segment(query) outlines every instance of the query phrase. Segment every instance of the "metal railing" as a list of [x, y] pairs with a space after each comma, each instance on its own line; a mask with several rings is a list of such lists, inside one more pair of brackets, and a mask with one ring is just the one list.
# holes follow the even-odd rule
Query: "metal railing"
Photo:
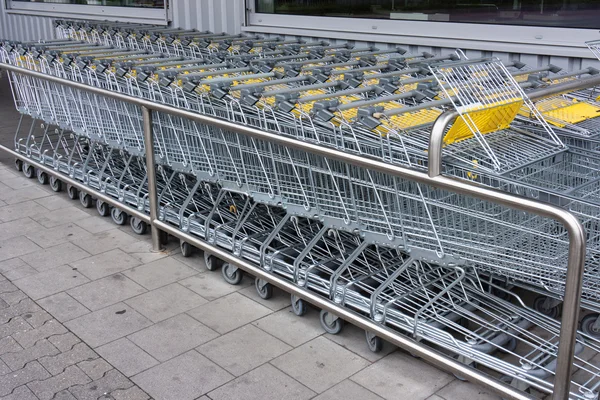
[[[557, 365], [552, 400], [565, 400], [569, 398], [569, 394], [582, 286], [586, 245], [586, 237], [584, 229], [577, 218], [569, 212], [559, 207], [441, 175], [441, 144], [446, 127], [457, 117], [452, 113], [446, 113], [439, 117], [433, 128], [429, 154], [429, 173], [422, 172], [347, 153], [230, 122], [115, 92], [22, 68], [0, 63], [2, 69], [74, 88], [139, 106], [142, 111], [148, 181], [150, 217], [101, 193], [93, 193], [96, 197], [145, 221], [151, 226], [153, 251], [160, 251], [160, 231], [173, 235], [242, 269], [354, 324], [442, 368], [488, 388], [510, 399], [532, 399], [529, 395], [420, 343], [366, 318], [303, 289], [223, 250], [159, 220], [158, 213], [152, 122], [152, 111], [161, 112], [243, 135], [300, 150], [335, 160], [424, 184], [489, 201], [512, 208], [551, 218], [561, 223], [569, 233], [569, 251]], [[78, 181], [58, 173], [50, 167], [33, 161], [22, 154], [1, 145], [0, 149], [77, 188], [86, 191], [91, 189]]]

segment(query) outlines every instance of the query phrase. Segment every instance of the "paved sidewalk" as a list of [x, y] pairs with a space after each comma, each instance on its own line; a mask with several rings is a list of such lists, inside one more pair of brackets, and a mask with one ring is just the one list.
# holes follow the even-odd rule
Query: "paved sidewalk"
[[[180, 253], [176, 242], [170, 243], [166, 251], [160, 254], [150, 253], [150, 237], [134, 235], [129, 227], [118, 227], [108, 218], [100, 218], [94, 209], [85, 209], [62, 193], [58, 194], [15, 171], [11, 159], [0, 155], [0, 400], [99, 399], [219, 400], [232, 399], [342, 399], [346, 400], [417, 399], [498, 399], [475, 385], [458, 381], [448, 374], [388, 345], [381, 354], [373, 354], [367, 348], [362, 331], [348, 324], [338, 336], [326, 335], [319, 324], [317, 310], [310, 309], [305, 317], [296, 317], [289, 308], [289, 295], [276, 290], [273, 299], [266, 301], [258, 298], [251, 277], [245, 277], [240, 287], [224, 283], [220, 273], [207, 271], [200, 254], [185, 259]], [[10, 143], [17, 116], [12, 110], [5, 81], [0, 84], [0, 143]]]

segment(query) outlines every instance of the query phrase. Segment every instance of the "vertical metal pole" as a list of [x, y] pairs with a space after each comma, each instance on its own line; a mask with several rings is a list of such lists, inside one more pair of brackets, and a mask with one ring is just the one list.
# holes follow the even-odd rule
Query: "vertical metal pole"
[[161, 250], [160, 235], [160, 231], [153, 222], [158, 219], [158, 199], [156, 183], [156, 172], [153, 141], [152, 116], [152, 112], [149, 108], [142, 106], [143, 125], [144, 141], [146, 157], [146, 163], [148, 187], [148, 192], [150, 215], [150, 222], [152, 241], [152, 250], [157, 252]]

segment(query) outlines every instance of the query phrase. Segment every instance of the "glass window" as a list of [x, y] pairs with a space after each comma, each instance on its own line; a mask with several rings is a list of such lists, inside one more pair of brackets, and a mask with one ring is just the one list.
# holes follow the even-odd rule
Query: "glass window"
[[596, 0], [256, 0], [256, 11], [260, 13], [270, 13], [317, 16], [367, 18], [401, 20], [497, 24], [556, 27], [600, 29], [600, 1]]
[[133, 7], [156, 8], [164, 8], [164, 0], [13, 0], [11, 1], [21, 3], [25, 2], [63, 4], [91, 5], [115, 7]]

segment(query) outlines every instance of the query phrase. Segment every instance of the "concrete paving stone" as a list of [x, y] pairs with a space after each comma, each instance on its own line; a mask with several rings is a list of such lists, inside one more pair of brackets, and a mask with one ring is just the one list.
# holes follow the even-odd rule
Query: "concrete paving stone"
[[80, 209], [75, 207], [71, 207], [50, 211], [40, 212], [30, 218], [39, 223], [46, 228], [52, 228], [69, 223], [74, 223], [80, 220], [88, 217], [88, 215]]
[[131, 387], [131, 388], [123, 390], [116, 390], [109, 394], [115, 400], [147, 400], [151, 398], [142, 390], [136, 386]]
[[40, 247], [30, 240], [23, 236], [19, 236], [13, 238], [0, 241], [0, 261], [11, 259], [17, 257], [40, 250]]
[[0, 340], [0, 357], [4, 354], [13, 352], [17, 352], [22, 350], [22, 347], [10, 336], [8, 336], [1, 339]]
[[318, 312], [313, 309], [308, 309], [306, 316], [299, 317], [292, 312], [290, 307], [269, 315], [257, 321], [253, 322], [254, 325], [276, 337], [291, 346], [296, 347], [324, 333], [324, 331], [320, 324]]
[[22, 318], [18, 317], [13, 318], [7, 323], [0, 325], [0, 339], [6, 338], [11, 335], [14, 335], [20, 332], [24, 332], [29, 330], [33, 328]]
[[489, 400], [501, 400], [501, 397], [488, 390], [485, 389], [475, 384], [468, 382], [463, 382], [455, 380], [450, 383], [435, 393], [437, 395], [446, 400], [462, 400], [466, 399]]
[[146, 264], [137, 267], [125, 272], [126, 275], [146, 288], [150, 290], [184, 279], [197, 273], [197, 272], [171, 257], [167, 257], [162, 259]]
[[31, 313], [23, 314], [23, 317], [27, 322], [30, 325], [34, 328], [38, 328], [45, 324], [48, 321], [53, 319], [53, 316], [43, 310], [42, 310]]
[[65, 292], [61, 292], [54, 295], [49, 296], [39, 300], [38, 303], [58, 320], [64, 323], [69, 320], [79, 317], [90, 312], [88, 309], [78, 302]]
[[75, 202], [64, 195], [54, 194], [49, 196], [36, 199], [34, 201], [49, 210], [53, 211], [74, 206]]
[[23, 176], [14, 176], [16, 177], [8, 178], [2, 180], [2, 184], [14, 190], [18, 190], [29, 187], [36, 186], [38, 181], [33, 179], [28, 179]]
[[142, 287], [122, 274], [118, 273], [88, 283], [67, 291], [67, 293], [86, 307], [93, 311], [100, 309], [112, 304], [119, 302], [146, 292], [146, 290]]
[[14, 389], [29, 382], [39, 380], [44, 380], [50, 377], [49, 373], [36, 361], [32, 361], [23, 368], [12, 373], [0, 376], [0, 396], [6, 396], [12, 393]]
[[175, 246], [173, 257], [184, 264], [197, 271], [202, 273], [205, 272], [209, 272], [204, 261], [203, 255], [202, 251], [198, 250], [193, 252], [192, 256], [188, 257], [183, 257], [180, 251], [179, 245], [179, 241], [175, 241], [177, 242], [171, 243]]
[[11, 292], [0, 293], [0, 299], [9, 305], [15, 304], [29, 297], [26, 294], [19, 290], [16, 290]]
[[10, 395], [0, 397], [0, 400], [39, 400], [27, 386], [24, 385], [14, 389]]
[[78, 343], [82, 341], [71, 332], [68, 332], [63, 334], [50, 336], [48, 339], [50, 342], [62, 352], [69, 351]]
[[0, 309], [0, 324], [8, 322], [12, 318], [16, 316], [23, 316], [23, 314], [33, 313], [42, 310], [34, 301], [28, 298], [25, 298], [20, 301], [16, 303], [12, 304], [7, 307]]
[[5, 274], [10, 271], [17, 268], [27, 265], [24, 261], [17, 257], [0, 262], [0, 274]]
[[146, 352], [137, 346], [127, 338], [122, 338], [97, 348], [99, 354], [121, 372], [127, 376], [133, 376], [158, 364], [158, 361], [156, 360]]
[[197, 348], [198, 351], [234, 375], [239, 376], [276, 357], [292, 349], [291, 347], [274, 337], [266, 333], [251, 325], [247, 325], [220, 337]]
[[265, 364], [210, 392], [208, 396], [213, 400], [226, 400], [233, 399], [256, 400], [298, 400], [309, 399], [315, 396], [314, 392], [269, 364]]
[[24, 219], [37, 215], [41, 213], [45, 213], [50, 212], [49, 210], [32, 200], [4, 206], [0, 208], [0, 220], [4, 222], [4, 223], [20, 219]]
[[37, 360], [45, 356], [55, 355], [59, 353], [59, 350], [47, 340], [44, 339], [37, 342], [32, 346], [20, 351], [3, 354], [0, 358], [12, 371], [15, 371], [23, 368], [28, 363], [32, 361]]
[[17, 267], [3, 273], [6, 278], [12, 281], [16, 280], [32, 275], [37, 274], [39, 271], [24, 263]]
[[346, 379], [313, 399], [316, 400], [341, 400], [339, 399], [348, 400], [383, 400], [382, 398], [350, 380]]
[[79, 226], [89, 232], [93, 234], [107, 231], [113, 229], [117, 229], [118, 225], [117, 225], [109, 218], [103, 218], [99, 216], [96, 211], [95, 215], [86, 217], [82, 219], [73, 222]]
[[54, 228], [46, 229], [39, 231], [27, 233], [26, 236], [41, 247], [46, 248], [51, 247], [74, 240], [82, 241], [85, 240], [94, 240], [94, 237], [86, 231], [73, 223], [68, 223]]
[[70, 242], [66, 242], [55, 246], [49, 247], [39, 251], [22, 256], [21, 259], [28, 264], [39, 271], [43, 271], [54, 268], [61, 265], [66, 265], [90, 256], [91, 255]]
[[109, 371], [114, 367], [102, 358], [99, 357], [94, 359], [82, 361], [76, 365], [93, 380], [97, 380], [101, 378]]
[[139, 265], [139, 262], [122, 251], [118, 249], [114, 249], [109, 251], [70, 263], [74, 267], [89, 278], [94, 280], [118, 273], [136, 266]]
[[[21, 172], [20, 172], [13, 168], [2, 168], [0, 171], [0, 182], [5, 182], [3, 181], [13, 179], [17, 177], [21, 177], [24, 179], [26, 179]], [[3, 165], [4, 167], [4, 164], [0, 164]]]
[[330, 340], [368, 360], [374, 362], [384, 357], [397, 349], [397, 347], [385, 341], [383, 343], [383, 347], [381, 351], [377, 353], [370, 351], [366, 342], [365, 331], [351, 324], [345, 324], [343, 330], [337, 335], [326, 334], [325, 336]]
[[207, 342], [219, 336], [219, 334], [186, 314], [180, 314], [135, 333], [129, 336], [129, 339], [148, 353], [160, 361], [164, 361], [190, 350]]
[[89, 279], [72, 267], [67, 265], [63, 265], [40, 273], [17, 280], [14, 283], [25, 293], [35, 300], [43, 298], [48, 296], [89, 282]]
[[194, 350], [190, 351], [139, 374], [131, 378], [136, 384], [153, 398], [163, 400], [192, 400], [212, 390], [233, 379], [232, 375]]
[[72, 387], [68, 390], [79, 400], [96, 400], [106, 394], [114, 392], [112, 391], [127, 389], [133, 386], [132, 382], [117, 370], [113, 369], [109, 371], [101, 378], [85, 385], [80, 385]]
[[25, 349], [26, 349], [32, 346], [38, 341], [42, 339], [46, 339], [54, 335], [58, 335], [66, 333], [68, 331], [57, 321], [53, 319], [48, 321], [40, 327], [35, 329], [29, 329], [25, 331], [20, 331], [13, 334], [13, 338]]
[[151, 325], [150, 321], [130, 307], [123, 303], [118, 303], [106, 308], [90, 313], [69, 321], [65, 324], [70, 330], [93, 348], [97, 347], [128, 335]]
[[4, 191], [0, 190], [0, 200], [2, 200], [8, 204], [13, 204], [20, 203], [24, 201], [34, 200], [48, 196], [48, 192], [36, 185], [37, 186], [33, 186], [27, 187], [23, 189], [10, 191]]
[[84, 385], [90, 381], [88, 376], [76, 366], [69, 366], [63, 372], [44, 381], [29, 382], [28, 386], [37, 397], [41, 400], [51, 400], [56, 393], [69, 388], [75, 385]]
[[452, 376], [428, 364], [402, 352], [396, 351], [368, 367], [351, 378], [355, 382], [386, 399], [408, 398], [416, 400], [425, 399], [453, 380]]
[[51, 400], [78, 400], [67, 390], [69, 389], [65, 389], [55, 394], [54, 398]]
[[129, 255], [137, 260], [142, 264], [147, 264], [164, 258], [172, 255], [173, 249], [168, 247], [172, 247], [172, 245], [167, 247], [159, 252], [153, 252], [151, 242], [144, 240], [141, 240], [121, 246], [119, 248]]
[[368, 361], [322, 337], [318, 337], [271, 361], [273, 365], [316, 392], [321, 393], [369, 365]]
[[5, 282], [0, 282], [0, 294], [7, 293], [18, 291], [18, 287], [13, 284], [14, 283], [7, 281], [3, 281]]
[[[0, 200], [0, 207], [2, 207], [8, 204], [2, 200]], [[1, 191], [1, 186], [0, 189]]]
[[[209, 301], [216, 299], [237, 291], [241, 289], [240, 285], [231, 285], [224, 281], [220, 273], [214, 273], [208, 272], [206, 273], [201, 273], [190, 277], [181, 281], [181, 284], [197, 293]], [[249, 278], [242, 282], [243, 287], [248, 286], [249, 282]]]
[[[137, 239], [117, 229], [97, 233], [93, 235], [94, 240], [89, 240], [86, 238], [79, 238], [72, 241], [74, 243], [89, 253], [95, 255], [112, 250], [126, 244], [136, 242]], [[88, 215], [82, 212], [83, 214]]]
[[259, 296], [253, 284], [237, 292], [249, 298], [274, 311], [279, 311], [291, 305], [290, 294], [278, 288], [274, 287], [273, 290], [273, 296], [269, 299], [264, 299]]
[[99, 356], [88, 346], [84, 343], [81, 342], [74, 345], [73, 348], [65, 352], [55, 355], [40, 357], [38, 361], [53, 375], [59, 374], [69, 366], [77, 364], [82, 361], [91, 361]]
[[175, 283], [159, 288], [125, 301], [124, 302], [151, 320], [155, 323], [207, 303], [207, 301], [192, 291], [177, 283]]
[[3, 375], [7, 374], [12, 371], [11, 370], [4, 362], [0, 360], [0, 376]]
[[239, 327], [269, 314], [271, 311], [267, 308], [237, 293], [233, 293], [198, 307], [188, 312], [188, 314], [210, 328], [222, 334], [233, 330]]
[[9, 222], [5, 222], [0, 224], [0, 240], [4, 240], [12, 238], [19, 236], [26, 235], [33, 232], [38, 232], [45, 229], [39, 224], [28, 217], [23, 218], [19, 218]]

